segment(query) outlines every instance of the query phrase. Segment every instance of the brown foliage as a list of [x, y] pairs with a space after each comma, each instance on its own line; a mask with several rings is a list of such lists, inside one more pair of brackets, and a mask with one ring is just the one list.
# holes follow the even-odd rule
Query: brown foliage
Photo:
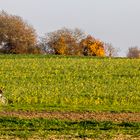
[[8, 53], [22, 54], [29, 53], [40, 53], [40, 52], [39, 48], [36, 48], [36, 35], [35, 31], [32, 26], [31, 26], [25, 22], [23, 20], [21, 17], [13, 15], [10, 15], [3, 11], [1, 12], [0, 13], [0, 44], [2, 47], [3, 52]]
[[62, 55], [80, 55], [80, 52], [79, 43], [84, 37], [84, 33], [79, 29], [75, 29], [73, 30], [65, 28], [62, 28], [62, 29], [46, 34], [47, 35], [43, 38], [42, 39], [42, 47], [46, 47], [47, 45], [47, 51], [52, 52], [55, 54]]

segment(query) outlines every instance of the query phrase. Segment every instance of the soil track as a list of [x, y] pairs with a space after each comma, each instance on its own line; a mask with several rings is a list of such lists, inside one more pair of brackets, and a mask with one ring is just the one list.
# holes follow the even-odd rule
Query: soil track
[[0, 112], [0, 117], [15, 117], [28, 119], [37, 118], [42, 118], [53, 119], [70, 120], [74, 121], [83, 120], [90, 120], [105, 121], [122, 122], [140, 122], [140, 112], [138, 113], [117, 113], [101, 112], [81, 112], [57, 112], [59, 111], [51, 112], [28, 112], [16, 111], [12, 111], [10, 112]]

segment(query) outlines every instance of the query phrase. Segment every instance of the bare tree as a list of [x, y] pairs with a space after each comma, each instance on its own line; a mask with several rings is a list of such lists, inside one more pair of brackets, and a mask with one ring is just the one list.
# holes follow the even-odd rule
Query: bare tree
[[130, 47], [128, 50], [127, 57], [130, 58], [140, 58], [140, 49], [136, 46], [134, 47]]
[[105, 52], [106, 56], [110, 57], [114, 57], [118, 55], [118, 52], [119, 50], [113, 47], [114, 46], [110, 43], [106, 43], [104, 44]]

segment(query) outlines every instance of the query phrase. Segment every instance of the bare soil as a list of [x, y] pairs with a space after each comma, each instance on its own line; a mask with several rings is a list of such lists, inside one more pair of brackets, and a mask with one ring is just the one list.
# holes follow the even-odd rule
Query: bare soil
[[11, 111], [7, 112], [3, 111], [4, 112], [0, 112], [0, 117], [15, 117], [29, 119], [36, 118], [40, 118], [55, 119], [68, 120], [77, 121], [88, 120], [105, 121], [122, 122], [140, 122], [140, 112], [138, 113], [118, 113], [100, 112], [68, 112], [57, 112], [59, 111], [51, 112], [31, 112], [15, 111]]

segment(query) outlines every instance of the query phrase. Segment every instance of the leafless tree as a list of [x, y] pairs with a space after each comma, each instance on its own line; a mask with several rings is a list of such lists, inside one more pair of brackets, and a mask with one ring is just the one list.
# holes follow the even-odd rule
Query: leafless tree
[[134, 47], [130, 47], [128, 50], [127, 57], [130, 58], [140, 58], [140, 49], [136, 46]]
[[118, 55], [118, 53], [119, 49], [117, 49], [114, 47], [113, 46], [111, 43], [106, 43], [104, 44], [105, 52], [106, 56], [110, 57], [114, 57]]

